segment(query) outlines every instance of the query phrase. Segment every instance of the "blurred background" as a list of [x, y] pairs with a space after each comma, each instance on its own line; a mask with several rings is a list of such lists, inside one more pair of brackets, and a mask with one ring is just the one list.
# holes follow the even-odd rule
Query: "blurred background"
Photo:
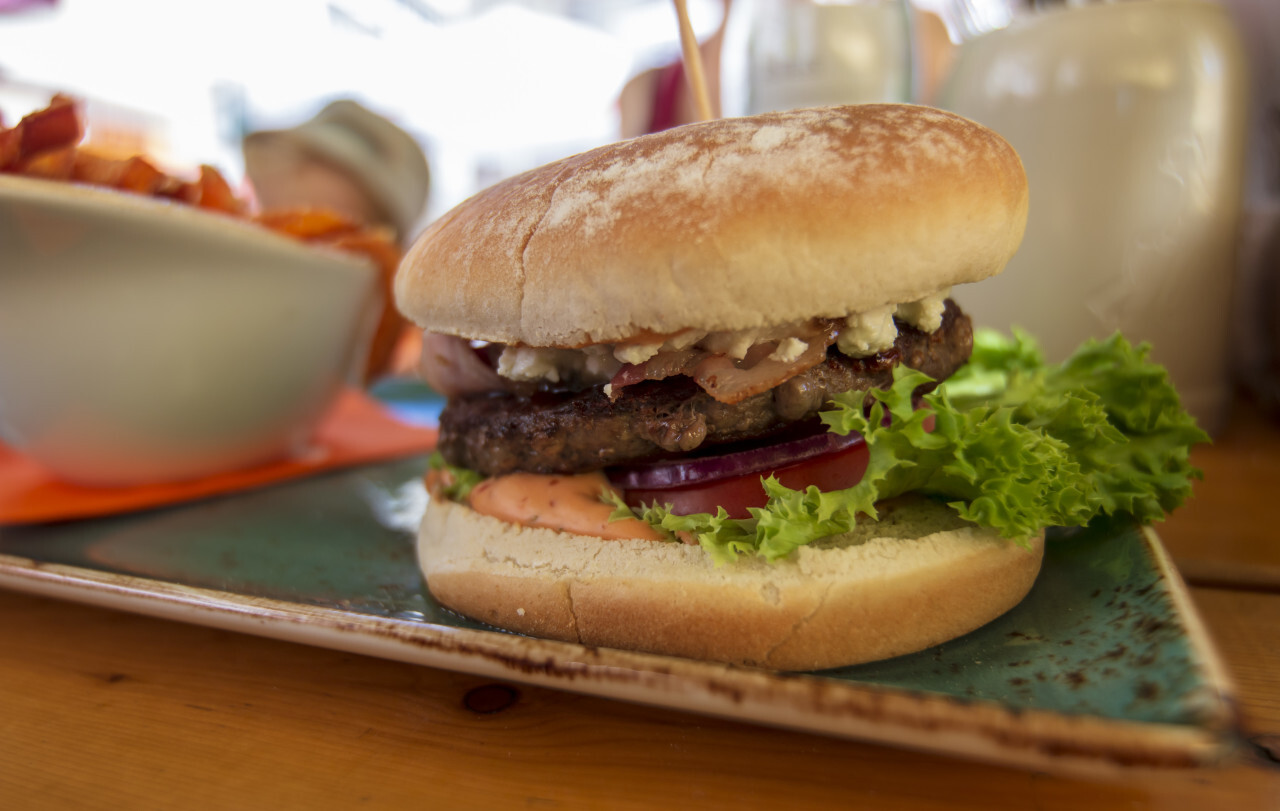
[[[293, 0], [174, 3], [161, 0], [0, 0], [0, 107], [10, 119], [47, 103], [50, 91], [59, 90], [88, 99], [89, 141], [148, 153], [173, 166], [211, 163], [233, 181], [243, 177], [242, 138], [252, 131], [293, 127], [336, 99], [352, 99], [385, 116], [418, 139], [432, 164], [431, 197], [425, 223], [477, 190], [518, 171], [618, 138], [617, 96], [632, 73], [679, 56], [678, 32], [671, 0]], [[723, 13], [719, 0], [694, 0], [689, 9], [700, 32], [712, 32]]]
[[[735, 115], [820, 104], [889, 101], [925, 103], [952, 109], [995, 128], [1017, 147], [1027, 167], [1032, 202], [1026, 242], [1003, 277], [958, 295], [980, 324], [1031, 327], [1055, 358], [1083, 340], [1121, 329], [1134, 340], [1149, 340], [1202, 423], [1216, 431], [1241, 388], [1272, 409], [1280, 400], [1280, 281], [1280, 4], [1271, 0], [807, 0], [691, 0], [688, 4], [716, 114]], [[0, 111], [8, 125], [62, 91], [86, 100], [87, 142], [107, 153], [146, 154], [178, 174], [204, 163], [218, 167], [238, 191], [252, 197], [242, 146], [253, 132], [289, 130], [312, 120], [336, 100], [352, 100], [407, 133], [427, 158], [431, 176], [408, 236], [477, 190], [523, 170], [597, 145], [697, 119], [685, 79], [674, 5], [667, 0], [236, 0], [199, 4], [144, 0], [0, 0]]]

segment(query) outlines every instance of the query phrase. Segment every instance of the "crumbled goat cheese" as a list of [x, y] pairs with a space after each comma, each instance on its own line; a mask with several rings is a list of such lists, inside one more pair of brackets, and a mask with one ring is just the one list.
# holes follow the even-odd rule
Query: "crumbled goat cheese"
[[896, 317], [925, 332], [934, 332], [940, 327], [946, 299], [950, 296], [950, 288], [915, 301], [889, 306], [851, 315], [846, 318], [844, 327], [838, 335], [837, 344], [840, 351], [851, 357], [863, 357], [875, 354], [892, 347], [897, 336], [897, 328], [893, 321]]
[[897, 331], [893, 318], [895, 307], [891, 305], [860, 313], [852, 314], [846, 318], [844, 328], [840, 330], [837, 341], [838, 348], [844, 354], [851, 357], [863, 357], [873, 355], [894, 345], [897, 335]]
[[560, 377], [556, 361], [557, 350], [515, 346], [505, 346], [498, 359], [497, 370], [499, 375], [512, 380], [533, 381], [543, 379], [559, 383]]
[[932, 332], [937, 330], [941, 324], [946, 300], [950, 294], [950, 288], [935, 294], [916, 301], [898, 305], [896, 309], [897, 316], [924, 332]]
[[[743, 359], [754, 345], [767, 342], [778, 342], [770, 360], [792, 362], [808, 349], [808, 342], [795, 336], [805, 325], [798, 325], [708, 333], [687, 329], [660, 342], [592, 345], [579, 349], [558, 349], [506, 346], [499, 357], [497, 371], [503, 377], [514, 380], [559, 382], [573, 380], [588, 384], [608, 382], [623, 364], [642, 364], [664, 351], [677, 351], [696, 346], [709, 352], [723, 354], [735, 359]], [[892, 347], [897, 337], [895, 317], [925, 332], [934, 332], [940, 327], [946, 299], [950, 296], [950, 288], [914, 301], [890, 305], [847, 316], [836, 337], [838, 350], [849, 357], [867, 357]]]
[[663, 348], [663, 342], [644, 344], [626, 344], [616, 345], [613, 351], [613, 356], [620, 362], [633, 364], [642, 364], [657, 354]]
[[520, 381], [535, 381], [544, 380], [554, 383], [576, 378], [592, 382], [607, 380], [615, 374], [621, 365], [607, 346], [589, 346], [580, 350], [513, 346], [505, 346], [498, 359], [497, 370], [499, 375], [508, 379]]
[[713, 333], [707, 335], [701, 343], [701, 347], [711, 352], [724, 355], [739, 360], [745, 357], [747, 353], [760, 337], [756, 330], [743, 330], [742, 331]]
[[773, 360], [788, 363], [793, 361], [800, 357], [808, 348], [808, 343], [795, 337], [788, 337], [778, 343], [777, 348], [768, 357], [769, 360]]

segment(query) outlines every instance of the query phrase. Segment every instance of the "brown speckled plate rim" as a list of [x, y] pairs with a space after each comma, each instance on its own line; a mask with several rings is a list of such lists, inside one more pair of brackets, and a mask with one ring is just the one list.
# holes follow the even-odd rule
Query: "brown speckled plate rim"
[[1010, 766], [1072, 774], [1130, 773], [1137, 770], [1215, 766], [1229, 759], [1239, 741], [1233, 686], [1182, 581], [1153, 530], [1142, 532], [1215, 702], [1204, 723], [1195, 726], [1149, 723], [1011, 707], [995, 702], [796, 674], [784, 674], [542, 640], [496, 632], [427, 624], [181, 585], [147, 578], [0, 555], [0, 587], [158, 617], [488, 677], [754, 723], [963, 757]]

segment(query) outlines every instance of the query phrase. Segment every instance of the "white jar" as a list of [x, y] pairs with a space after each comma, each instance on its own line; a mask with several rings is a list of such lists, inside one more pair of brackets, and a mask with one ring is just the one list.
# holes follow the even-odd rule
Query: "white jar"
[[1008, 27], [978, 36], [960, 45], [953, 69], [941, 92], [939, 105], [983, 123], [1006, 137], [1022, 156], [1030, 188], [1029, 224], [1020, 250], [1000, 277], [957, 290], [957, 298], [978, 325], [1025, 328], [1039, 338], [1051, 360], [1064, 359], [1084, 338], [1104, 338], [1119, 329], [1129, 340], [1151, 342], [1153, 359], [1168, 367], [1187, 407], [1211, 433], [1223, 426], [1229, 406], [1228, 338], [1247, 131], [1247, 71], [1237, 30], [1220, 6], [1197, 0], [1132, 0], [1057, 9], [1019, 18]]

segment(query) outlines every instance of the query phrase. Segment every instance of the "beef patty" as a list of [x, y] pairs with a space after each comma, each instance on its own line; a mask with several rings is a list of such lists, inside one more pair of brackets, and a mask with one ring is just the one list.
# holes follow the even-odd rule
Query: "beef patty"
[[656, 459], [775, 434], [800, 421], [812, 418], [833, 395], [848, 391], [887, 387], [892, 381], [892, 367], [900, 362], [942, 381], [968, 360], [972, 347], [972, 322], [948, 299], [940, 329], [927, 334], [899, 321], [899, 334], [893, 348], [867, 358], [849, 358], [832, 347], [824, 363], [792, 377], [775, 388], [729, 406], [715, 400], [685, 375], [629, 385], [611, 402], [600, 386], [577, 392], [539, 392], [527, 397], [498, 392], [451, 398], [440, 416], [439, 450], [447, 461], [491, 476], [520, 471], [540, 473], [573, 473]]

